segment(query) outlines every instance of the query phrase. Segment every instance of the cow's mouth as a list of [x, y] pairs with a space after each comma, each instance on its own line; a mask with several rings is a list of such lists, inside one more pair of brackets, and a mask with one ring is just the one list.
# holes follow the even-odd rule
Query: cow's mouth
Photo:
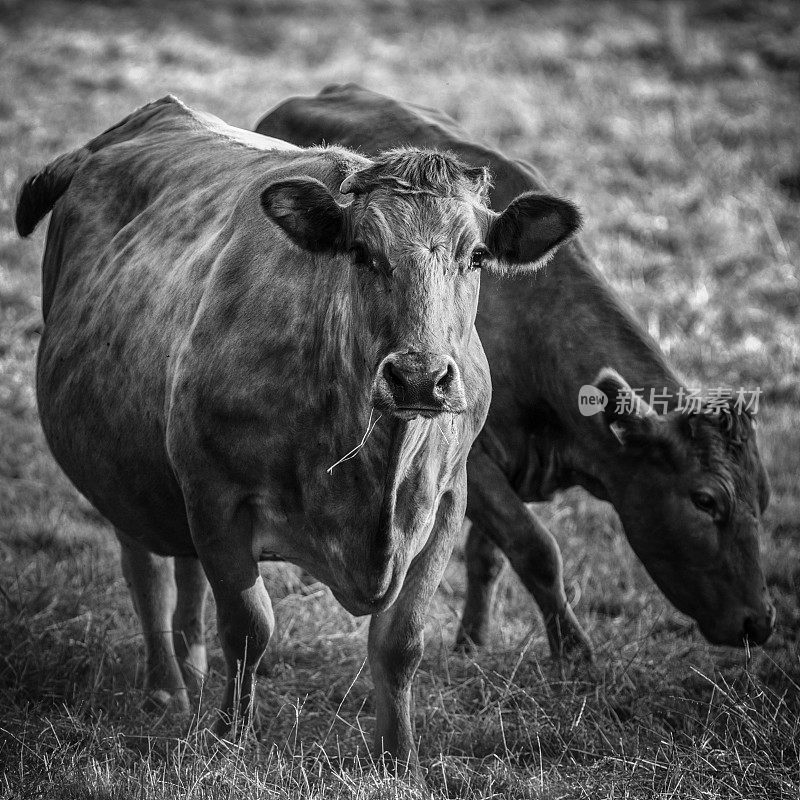
[[393, 415], [400, 419], [407, 421], [414, 419], [418, 416], [429, 419], [441, 415], [449, 410], [443, 407], [421, 406], [397, 406], [392, 411]]

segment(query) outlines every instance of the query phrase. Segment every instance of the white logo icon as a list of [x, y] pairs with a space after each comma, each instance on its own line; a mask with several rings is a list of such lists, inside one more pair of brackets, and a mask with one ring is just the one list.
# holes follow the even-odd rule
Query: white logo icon
[[584, 416], [591, 416], [601, 412], [608, 403], [608, 399], [605, 393], [593, 385], [584, 385], [579, 389], [578, 400], [579, 412]]

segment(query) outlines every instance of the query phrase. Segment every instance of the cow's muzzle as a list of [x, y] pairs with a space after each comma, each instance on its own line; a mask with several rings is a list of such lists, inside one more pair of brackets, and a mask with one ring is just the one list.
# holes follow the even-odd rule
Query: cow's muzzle
[[710, 620], [698, 620], [700, 629], [704, 636], [713, 644], [733, 646], [741, 646], [746, 641], [754, 645], [763, 645], [769, 638], [774, 630], [776, 619], [776, 609], [766, 596], [763, 603], [754, 608], [746, 607], [736, 609], [718, 619]]
[[450, 356], [434, 356], [411, 352], [407, 353], [393, 353], [383, 359], [378, 368], [373, 385], [373, 404], [378, 410], [406, 420], [419, 416], [433, 417], [443, 413], [462, 413], [466, 408], [464, 388], [459, 367]]

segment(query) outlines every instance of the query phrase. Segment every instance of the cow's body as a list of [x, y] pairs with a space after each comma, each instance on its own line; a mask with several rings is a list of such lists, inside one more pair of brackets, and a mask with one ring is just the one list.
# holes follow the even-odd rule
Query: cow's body
[[[619, 444], [619, 433], [599, 417], [582, 417], [578, 404], [579, 387], [591, 383], [602, 367], [613, 367], [648, 398], [651, 389], [670, 394], [673, 409], [682, 384], [656, 345], [626, 309], [578, 243], [573, 240], [532, 283], [513, 278], [484, 281], [476, 323], [492, 369], [493, 397], [488, 420], [470, 455], [468, 514], [473, 523], [467, 546], [469, 587], [460, 640], [482, 643], [486, 636], [491, 588], [500, 566], [495, 544], [501, 548], [544, 612], [552, 651], [589, 649], [588, 641], [566, 603], [559, 550], [550, 532], [523, 503], [549, 499], [556, 490], [578, 485], [615, 506], [631, 544], [662, 589], [683, 610], [697, 618], [709, 639], [734, 644], [746, 635], [759, 642], [768, 636], [774, 620], [758, 558], [758, 519], [768, 499], [768, 482], [746, 419], [733, 436], [713, 416], [672, 413], [663, 418], [633, 416], [616, 422], [637, 434], [638, 449]], [[544, 179], [528, 165], [474, 142], [449, 116], [435, 110], [393, 100], [353, 85], [328, 87], [316, 96], [284, 101], [260, 121], [256, 131], [306, 145], [323, 141], [354, 147], [367, 154], [401, 143], [451, 150], [472, 165], [488, 165], [493, 175], [492, 206], [501, 210], [518, 192], [545, 187]], [[734, 499], [727, 507], [726, 527], [713, 526], [696, 493], [722, 486]], [[655, 465], [653, 456], [667, 445], [673, 462]], [[724, 464], [708, 454], [724, 451]]]
[[[197, 601], [204, 585], [190, 561], [199, 555], [216, 595], [225, 655], [255, 668], [273, 621], [268, 599], [257, 570], [257, 559], [274, 554], [314, 571], [352, 614], [377, 613], [396, 630], [382, 637], [387, 649], [417, 647], [417, 632], [397, 631], [422, 610], [413, 597], [432, 593], [465, 510], [465, 457], [489, 406], [488, 370], [478, 338], [472, 335], [460, 367], [468, 398], [466, 411], [438, 425], [431, 419], [381, 419], [358, 456], [326, 472], [363, 437], [370, 414], [371, 357], [355, 339], [348, 272], [301, 254], [259, 208], [259, 188], [280, 179], [311, 175], [335, 192], [347, 174], [369, 162], [339, 149], [305, 151], [279, 142], [252, 142], [168, 99], [140, 110], [77, 153], [81, 165], [54, 211], [44, 262], [45, 325], [38, 360], [38, 400], [43, 427], [55, 457], [76, 485], [114, 525], [123, 544], [123, 566], [153, 651], [168, 650], [156, 629], [163, 614], [163, 556], [175, 556]], [[379, 724], [379, 746], [406, 758], [414, 751], [403, 713], [379, 664], [373, 664], [379, 698], [388, 710]], [[159, 692], [169, 694], [181, 684], [171, 668], [149, 663]], [[232, 686], [223, 708], [235, 716]], [[190, 619], [191, 598], [183, 597], [183, 617]], [[380, 640], [380, 623], [371, 636]]]
[[[278, 178], [310, 174], [337, 190], [348, 171], [362, 164], [358, 157], [336, 149], [304, 151], [276, 140], [255, 148], [204, 125], [202, 117], [173, 102], [142, 111], [107, 135], [89, 167], [77, 176], [52, 222], [45, 259], [46, 314], [38, 365], [38, 400], [46, 435], [56, 458], [77, 486], [113, 524], [151, 551], [170, 556], [197, 555], [185, 509], [186, 473], [203, 474], [216, 485], [240, 485], [241, 499], [253, 497], [254, 555], [275, 554], [306, 567], [326, 582], [352, 614], [373, 611], [371, 582], [383, 583], [389, 562], [386, 549], [351, 537], [350, 530], [382, 531], [374, 540], [433, 526], [432, 512], [441, 496], [452, 490], [471, 437], [482, 421], [481, 401], [454, 419], [452, 437], [426, 419], [400, 426], [389, 420], [377, 425], [358, 457], [327, 475], [326, 470], [362, 438], [369, 417], [368, 366], [346, 330], [348, 296], [335, 269], [321, 275], [314, 263], [297, 263], [258, 207], [257, 187]], [[477, 338], [473, 339], [464, 379], [487, 394], [483, 353]], [[393, 590], [377, 607], [391, 602], [408, 563], [397, 566]], [[213, 462], [212, 468], [177, 463], [175, 459]], [[416, 503], [395, 504], [396, 494], [415, 496]]]
[[[17, 228], [24, 236], [53, 208], [43, 263], [44, 330], [39, 350], [37, 388], [41, 422], [55, 457], [73, 482], [115, 526], [122, 548], [122, 564], [146, 636], [148, 686], [155, 702], [188, 711], [186, 681], [205, 670], [202, 612], [207, 576], [215, 595], [228, 681], [219, 731], [248, 720], [252, 680], [274, 624], [270, 600], [258, 571], [259, 559], [279, 557], [304, 567], [326, 582], [342, 605], [353, 614], [372, 614], [368, 652], [376, 688], [377, 750], [413, 763], [415, 752], [409, 713], [411, 680], [421, 654], [425, 610], [440, 578], [466, 510], [466, 456], [489, 408], [489, 369], [474, 327], [481, 268], [520, 268], [546, 258], [579, 224], [575, 207], [556, 198], [520, 197], [513, 213], [498, 216], [486, 208], [486, 174], [446, 155], [400, 149], [372, 161], [337, 147], [306, 150], [237, 130], [166, 97], [139, 110], [82, 148], [53, 162], [23, 186], [17, 212]], [[341, 458], [361, 441], [363, 446], [350, 459]]]

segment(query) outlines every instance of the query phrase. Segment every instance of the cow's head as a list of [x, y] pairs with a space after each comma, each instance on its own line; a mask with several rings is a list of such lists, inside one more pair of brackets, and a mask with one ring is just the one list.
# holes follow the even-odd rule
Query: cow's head
[[608, 486], [631, 545], [659, 587], [678, 609], [696, 619], [703, 634], [714, 644], [742, 645], [745, 638], [760, 645], [770, 636], [776, 615], [767, 591], [759, 553], [760, 518], [769, 501], [769, 483], [758, 453], [752, 417], [731, 403], [709, 405], [707, 400], [691, 411], [675, 410], [663, 415], [656, 414], [645, 401], [633, 397], [631, 388], [615, 370], [603, 369], [594, 384], [609, 397], [603, 413], [597, 417], [609, 446], [625, 465]]
[[469, 167], [450, 154], [412, 149], [389, 150], [343, 180], [339, 192], [353, 197], [350, 203], [342, 206], [321, 182], [308, 178], [283, 180], [266, 187], [261, 198], [264, 211], [297, 245], [309, 251], [343, 256], [364, 313], [366, 342], [364, 349], [373, 361], [372, 403], [380, 412], [404, 419], [465, 411], [466, 403], [460, 365], [475, 322], [480, 270], [528, 270], [543, 264], [579, 227], [579, 214], [570, 202], [534, 192], [519, 196], [501, 215], [487, 209], [488, 171]]

